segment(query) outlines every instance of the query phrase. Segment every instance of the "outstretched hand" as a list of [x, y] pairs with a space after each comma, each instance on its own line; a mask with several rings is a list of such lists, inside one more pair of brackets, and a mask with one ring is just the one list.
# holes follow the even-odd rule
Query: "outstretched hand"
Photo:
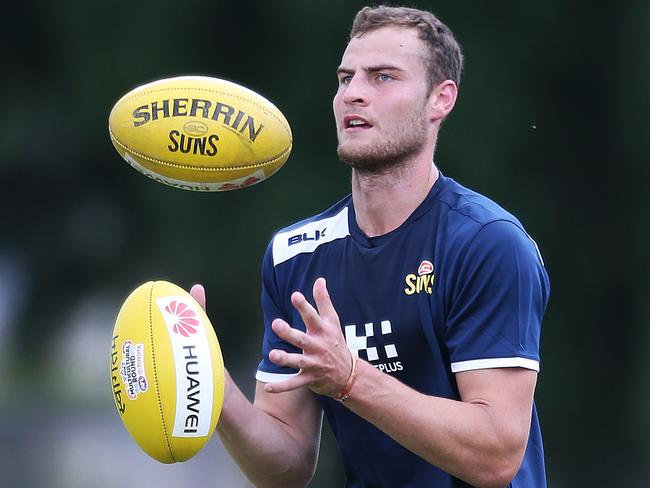
[[305, 332], [292, 328], [285, 320], [275, 319], [272, 324], [273, 331], [281, 338], [300, 349], [303, 353], [290, 353], [277, 349], [270, 351], [269, 357], [272, 362], [280, 366], [298, 369], [299, 373], [287, 380], [275, 383], [267, 383], [264, 387], [265, 391], [275, 393], [290, 391], [306, 385], [318, 395], [337, 396], [344, 388], [350, 375], [352, 367], [352, 357], [342, 333], [339, 318], [329, 296], [324, 278], [318, 278], [313, 285], [313, 295], [316, 307], [312, 306], [300, 292], [294, 292], [291, 297], [291, 302], [301, 315], [306, 327]]

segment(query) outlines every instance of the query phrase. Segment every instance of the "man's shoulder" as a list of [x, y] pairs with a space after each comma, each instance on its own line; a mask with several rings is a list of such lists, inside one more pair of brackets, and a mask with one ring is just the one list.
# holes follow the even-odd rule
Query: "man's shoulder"
[[445, 223], [445, 231], [447, 235], [449, 247], [460, 253], [464, 253], [471, 248], [483, 255], [488, 254], [495, 249], [500, 251], [492, 254], [515, 252], [515, 248], [520, 250], [527, 249], [530, 256], [543, 262], [538, 246], [518, 218], [488, 197], [461, 185], [450, 178], [446, 178], [445, 186], [439, 197], [442, 212], [446, 214]]
[[273, 264], [277, 265], [299, 254], [312, 252], [320, 246], [338, 239], [346, 237], [350, 234], [348, 216], [348, 207], [352, 196], [348, 195], [323, 212], [299, 221], [281, 229], [274, 234], [270, 247], [273, 257]]
[[443, 209], [447, 214], [450, 220], [474, 229], [478, 231], [487, 224], [498, 221], [508, 221], [523, 230], [522, 224], [514, 215], [490, 198], [482, 194], [468, 188], [462, 185], [451, 178], [445, 176], [445, 185], [438, 198]]

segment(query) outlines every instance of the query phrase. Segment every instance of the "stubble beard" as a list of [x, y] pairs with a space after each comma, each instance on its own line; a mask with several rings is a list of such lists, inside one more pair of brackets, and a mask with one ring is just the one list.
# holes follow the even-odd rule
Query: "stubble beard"
[[424, 107], [419, 112], [415, 110], [411, 119], [394, 128], [382, 141], [354, 147], [344, 144], [338, 144], [337, 153], [340, 160], [347, 164], [360, 174], [375, 175], [381, 174], [410, 163], [417, 154], [421, 152], [426, 143], [428, 128], [424, 115]]

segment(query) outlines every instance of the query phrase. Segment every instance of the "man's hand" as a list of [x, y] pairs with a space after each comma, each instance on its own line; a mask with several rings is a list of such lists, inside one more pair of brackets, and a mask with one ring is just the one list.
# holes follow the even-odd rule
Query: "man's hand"
[[302, 353], [289, 353], [276, 349], [270, 351], [269, 357], [272, 362], [280, 366], [300, 369], [299, 374], [285, 381], [274, 383], [267, 383], [264, 388], [266, 392], [278, 393], [293, 390], [306, 385], [315, 393], [328, 396], [336, 396], [343, 390], [351, 373], [352, 357], [342, 333], [338, 316], [329, 296], [324, 278], [319, 278], [314, 282], [313, 292], [316, 308], [312, 306], [300, 292], [292, 293], [291, 302], [300, 314], [306, 326], [306, 332], [295, 329], [282, 319], [275, 319], [272, 324], [273, 331], [280, 337], [303, 351]]

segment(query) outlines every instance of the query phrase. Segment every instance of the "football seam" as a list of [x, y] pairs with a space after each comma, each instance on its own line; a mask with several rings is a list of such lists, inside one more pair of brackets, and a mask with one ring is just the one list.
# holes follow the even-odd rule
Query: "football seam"
[[285, 157], [292, 150], [292, 145], [289, 145], [284, 151], [270, 159], [252, 164], [227, 167], [209, 167], [184, 164], [172, 163], [151, 157], [140, 153], [132, 149], [118, 140], [109, 128], [110, 138], [123, 149], [131, 153], [136, 156], [151, 162], [164, 166], [173, 167], [179, 169], [197, 170], [204, 172], [218, 172], [239, 171], [249, 169], [260, 168], [272, 164]]
[[163, 429], [163, 433], [168, 451], [173, 462], [177, 461], [174, 456], [168, 434], [163, 412], [157, 373], [154, 347], [153, 332], [152, 304], [153, 300], [152, 297], [155, 284], [153, 281], [149, 294], [149, 315], [150, 341], [152, 353], [152, 358], [154, 379], [156, 395], [160, 417]]
[[[224, 91], [212, 90], [207, 88], [185, 87], [175, 87], [173, 88], [162, 88], [144, 91], [139, 93], [136, 93], [120, 100], [116, 103], [115, 108], [120, 105], [138, 97], [158, 92], [181, 90], [194, 90], [203, 92], [207, 92], [219, 95], [225, 95], [245, 102], [250, 103], [273, 117], [291, 137], [291, 131], [287, 124], [281, 119], [276, 116], [273, 112], [268, 110], [265, 106], [258, 103], [257, 101], [250, 99]], [[279, 111], [279, 108], [274, 105], [273, 106]], [[273, 104], [269, 100], [268, 103]]]

